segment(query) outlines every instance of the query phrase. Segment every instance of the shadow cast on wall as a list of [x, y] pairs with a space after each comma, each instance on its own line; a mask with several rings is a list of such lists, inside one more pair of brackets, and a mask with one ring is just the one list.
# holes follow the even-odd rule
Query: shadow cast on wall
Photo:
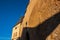
[[37, 27], [33, 28], [24, 28], [23, 31], [22, 36], [17, 39], [18, 40], [46, 40], [46, 39], [54, 30], [54, 29], [58, 28], [57, 27], [60, 23], [60, 12], [57, 13], [51, 17], [41, 24], [40, 23]]

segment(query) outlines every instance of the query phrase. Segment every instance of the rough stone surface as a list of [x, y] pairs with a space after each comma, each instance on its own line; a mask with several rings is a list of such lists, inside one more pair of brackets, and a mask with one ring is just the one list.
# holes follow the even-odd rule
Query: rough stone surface
[[[37, 0], [36, 4], [34, 5], [34, 7], [31, 13], [28, 21], [28, 27], [33, 28], [36, 27], [39, 24], [43, 23], [46, 20], [53, 16], [53, 15], [57, 14], [58, 12], [60, 12], [60, 0]], [[46, 38], [46, 40], [60, 40], [60, 25], [59, 26], [57, 26], [57, 28]], [[32, 3], [31, 5], [33, 5]], [[47, 23], [46, 25], [48, 25]], [[32, 0], [33, 1], [33, 0]], [[31, 3], [31, 2], [30, 2]], [[27, 13], [26, 13], [27, 14]], [[59, 16], [60, 16], [60, 15]], [[60, 18], [60, 17], [59, 17]], [[60, 20], [59, 21], [60, 21]], [[48, 27], [48, 26], [47, 27]]]
[[[22, 22], [21, 26], [20, 30], [21, 28], [20, 34], [20, 38], [21, 36], [22, 40], [26, 40], [27, 39], [26, 36], [28, 35], [26, 35], [28, 31], [29, 39], [30, 40], [60, 40], [60, 0], [30, 0], [30, 2], [27, 8], [24, 18]], [[25, 28], [27, 29], [24, 29]]]

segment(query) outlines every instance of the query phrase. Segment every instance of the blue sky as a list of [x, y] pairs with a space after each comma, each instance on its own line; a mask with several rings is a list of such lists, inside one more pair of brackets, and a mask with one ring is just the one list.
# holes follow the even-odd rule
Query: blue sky
[[23, 16], [26, 9], [27, 3], [28, 5], [28, 0], [0, 0], [0, 40], [10, 40], [12, 32], [12, 29], [13, 27], [17, 22], [21, 16]]

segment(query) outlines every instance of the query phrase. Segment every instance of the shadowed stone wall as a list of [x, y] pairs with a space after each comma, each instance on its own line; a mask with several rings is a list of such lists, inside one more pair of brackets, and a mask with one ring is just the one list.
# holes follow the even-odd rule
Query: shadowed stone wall
[[[28, 28], [32, 28], [32, 29], [43, 23], [44, 22], [50, 18], [59, 13], [59, 16], [56, 22], [59, 20], [60, 21], [60, 13], [59, 12], [60, 12], [60, 0], [35, 0], [35, 3], [34, 3], [34, 0], [31, 0], [30, 4], [29, 4], [25, 15], [25, 18], [24, 18], [25, 20], [23, 21], [24, 24], [25, 24], [25, 28], [27, 26]], [[48, 35], [48, 37], [46, 37], [46, 40], [60, 40], [59, 38], [60, 38], [60, 36], [59, 36], [60, 35], [60, 31], [59, 30], [60, 29], [60, 25], [59, 25], [60, 23], [56, 26], [56, 29], [54, 28], [54, 31], [52, 30], [51, 31], [53, 31], [53, 32], [50, 32], [50, 34]], [[51, 24], [50, 23], [47, 23], [47, 24], [45, 23], [46, 26], [45, 26], [42, 28], [44, 30], [45, 27], [47, 27], [49, 29], [49, 26], [52, 27], [53, 27], [51, 24], [54, 24], [55, 22], [53, 22], [51, 21]], [[35, 31], [31, 32], [31, 34], [34, 34], [33, 32]], [[51, 19], [51, 20], [54, 20], [54, 18]], [[42, 30], [38, 31], [41, 32]], [[27, 25], [26, 25], [26, 22], [27, 22]], [[32, 38], [35, 36], [32, 36]], [[25, 23], [24, 21], [26, 21]], [[31, 38], [30, 40], [32, 40]], [[33, 40], [35, 40], [34, 38]], [[46, 25], [49, 25], [49, 26]], [[35, 5], [33, 6], [33, 5]], [[37, 37], [39, 37], [37, 36]], [[56, 37], [56, 36], [58, 36]], [[31, 5], [31, 6], [30, 6]], [[33, 8], [32, 8], [33, 7]], [[31, 10], [31, 11], [30, 11]], [[55, 19], [56, 20], [56, 19]], [[42, 27], [42, 26], [41, 27]], [[51, 29], [51, 28], [50, 28]], [[36, 32], [35, 32], [36, 33]], [[42, 33], [43, 34], [43, 33]], [[36, 35], [37, 35], [37, 34]], [[59, 34], [59, 35], [58, 34]], [[45, 39], [44, 40], [45, 40]]]
[[60, 40], [60, 30], [59, 32], [60, 28], [60, 0], [30, 0], [30, 2], [27, 8], [25, 15], [21, 24], [21, 27], [20, 30], [21, 28], [19, 40]]

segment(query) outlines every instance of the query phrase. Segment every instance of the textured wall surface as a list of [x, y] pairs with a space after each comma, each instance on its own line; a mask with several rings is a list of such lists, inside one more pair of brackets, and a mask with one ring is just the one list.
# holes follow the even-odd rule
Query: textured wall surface
[[17, 32], [20, 32], [20, 40], [60, 40], [60, 30], [59, 32], [60, 28], [60, 0], [30, 0], [30, 2], [27, 8], [23, 21], [20, 28], [20, 31]]
[[36, 0], [38, 1], [35, 5], [31, 13], [29, 20], [29, 22], [28, 22], [30, 27], [33, 26], [39, 25], [38, 24], [38, 23], [42, 23], [43, 22], [54, 15], [58, 12], [60, 11], [60, 1], [56, 0]]
[[[17, 38], [20, 37], [20, 35], [21, 33], [20, 32], [21, 32], [21, 29], [23, 29], [21, 28], [21, 24], [20, 23], [18, 24], [13, 28], [13, 30], [12, 30], [12, 38], [13, 40], [16, 40]], [[21, 28], [21, 29], [20, 29]]]
[[[44, 31], [45, 29], [47, 29], [47, 30], [50, 29], [50, 32], [46, 32], [47, 34], [50, 34], [45, 38], [47, 40], [60, 40], [59, 38], [60, 38], [59, 34], [60, 35], [60, 32], [59, 29], [60, 29], [60, 25], [59, 24], [60, 24], [60, 0], [35, 0], [35, 3], [34, 3], [34, 0], [31, 0], [30, 4], [28, 5], [27, 11], [26, 11], [25, 18], [28, 18], [26, 19], [27, 21], [25, 22], [26, 25], [26, 22], [27, 22], [27, 25], [29, 28], [32, 28], [31, 30], [32, 30], [30, 34], [34, 35], [34, 33], [32, 32], [33, 30], [32, 29], [37, 27], [39, 25], [43, 24], [43, 27], [41, 26], [42, 27], [39, 32]], [[45, 33], [45, 32], [42, 32], [41, 34]], [[44, 22], [46, 22], [45, 25]], [[33, 38], [34, 36], [31, 36]], [[36, 40], [36, 39], [33, 39], [33, 40]], [[33, 8], [31, 8], [33, 6]], [[47, 23], [46, 21], [48, 21]], [[44, 37], [42, 39], [43, 40]], [[29, 5], [32, 5], [32, 6]], [[29, 7], [31, 7], [29, 8]], [[30, 11], [30, 10], [32, 10]], [[54, 31], [52, 32], [52, 31]], [[33, 5], [34, 5], [34, 6]], [[28, 19], [28, 20], [27, 20]], [[24, 22], [24, 21], [23, 22]], [[45, 28], [46, 27], [46, 28]], [[51, 28], [50, 27], [51, 27]], [[35, 32], [36, 33], [36, 32]], [[45, 35], [44, 35], [45, 36]], [[56, 36], [57, 36], [57, 37]], [[31, 40], [32, 40], [32, 39]]]

